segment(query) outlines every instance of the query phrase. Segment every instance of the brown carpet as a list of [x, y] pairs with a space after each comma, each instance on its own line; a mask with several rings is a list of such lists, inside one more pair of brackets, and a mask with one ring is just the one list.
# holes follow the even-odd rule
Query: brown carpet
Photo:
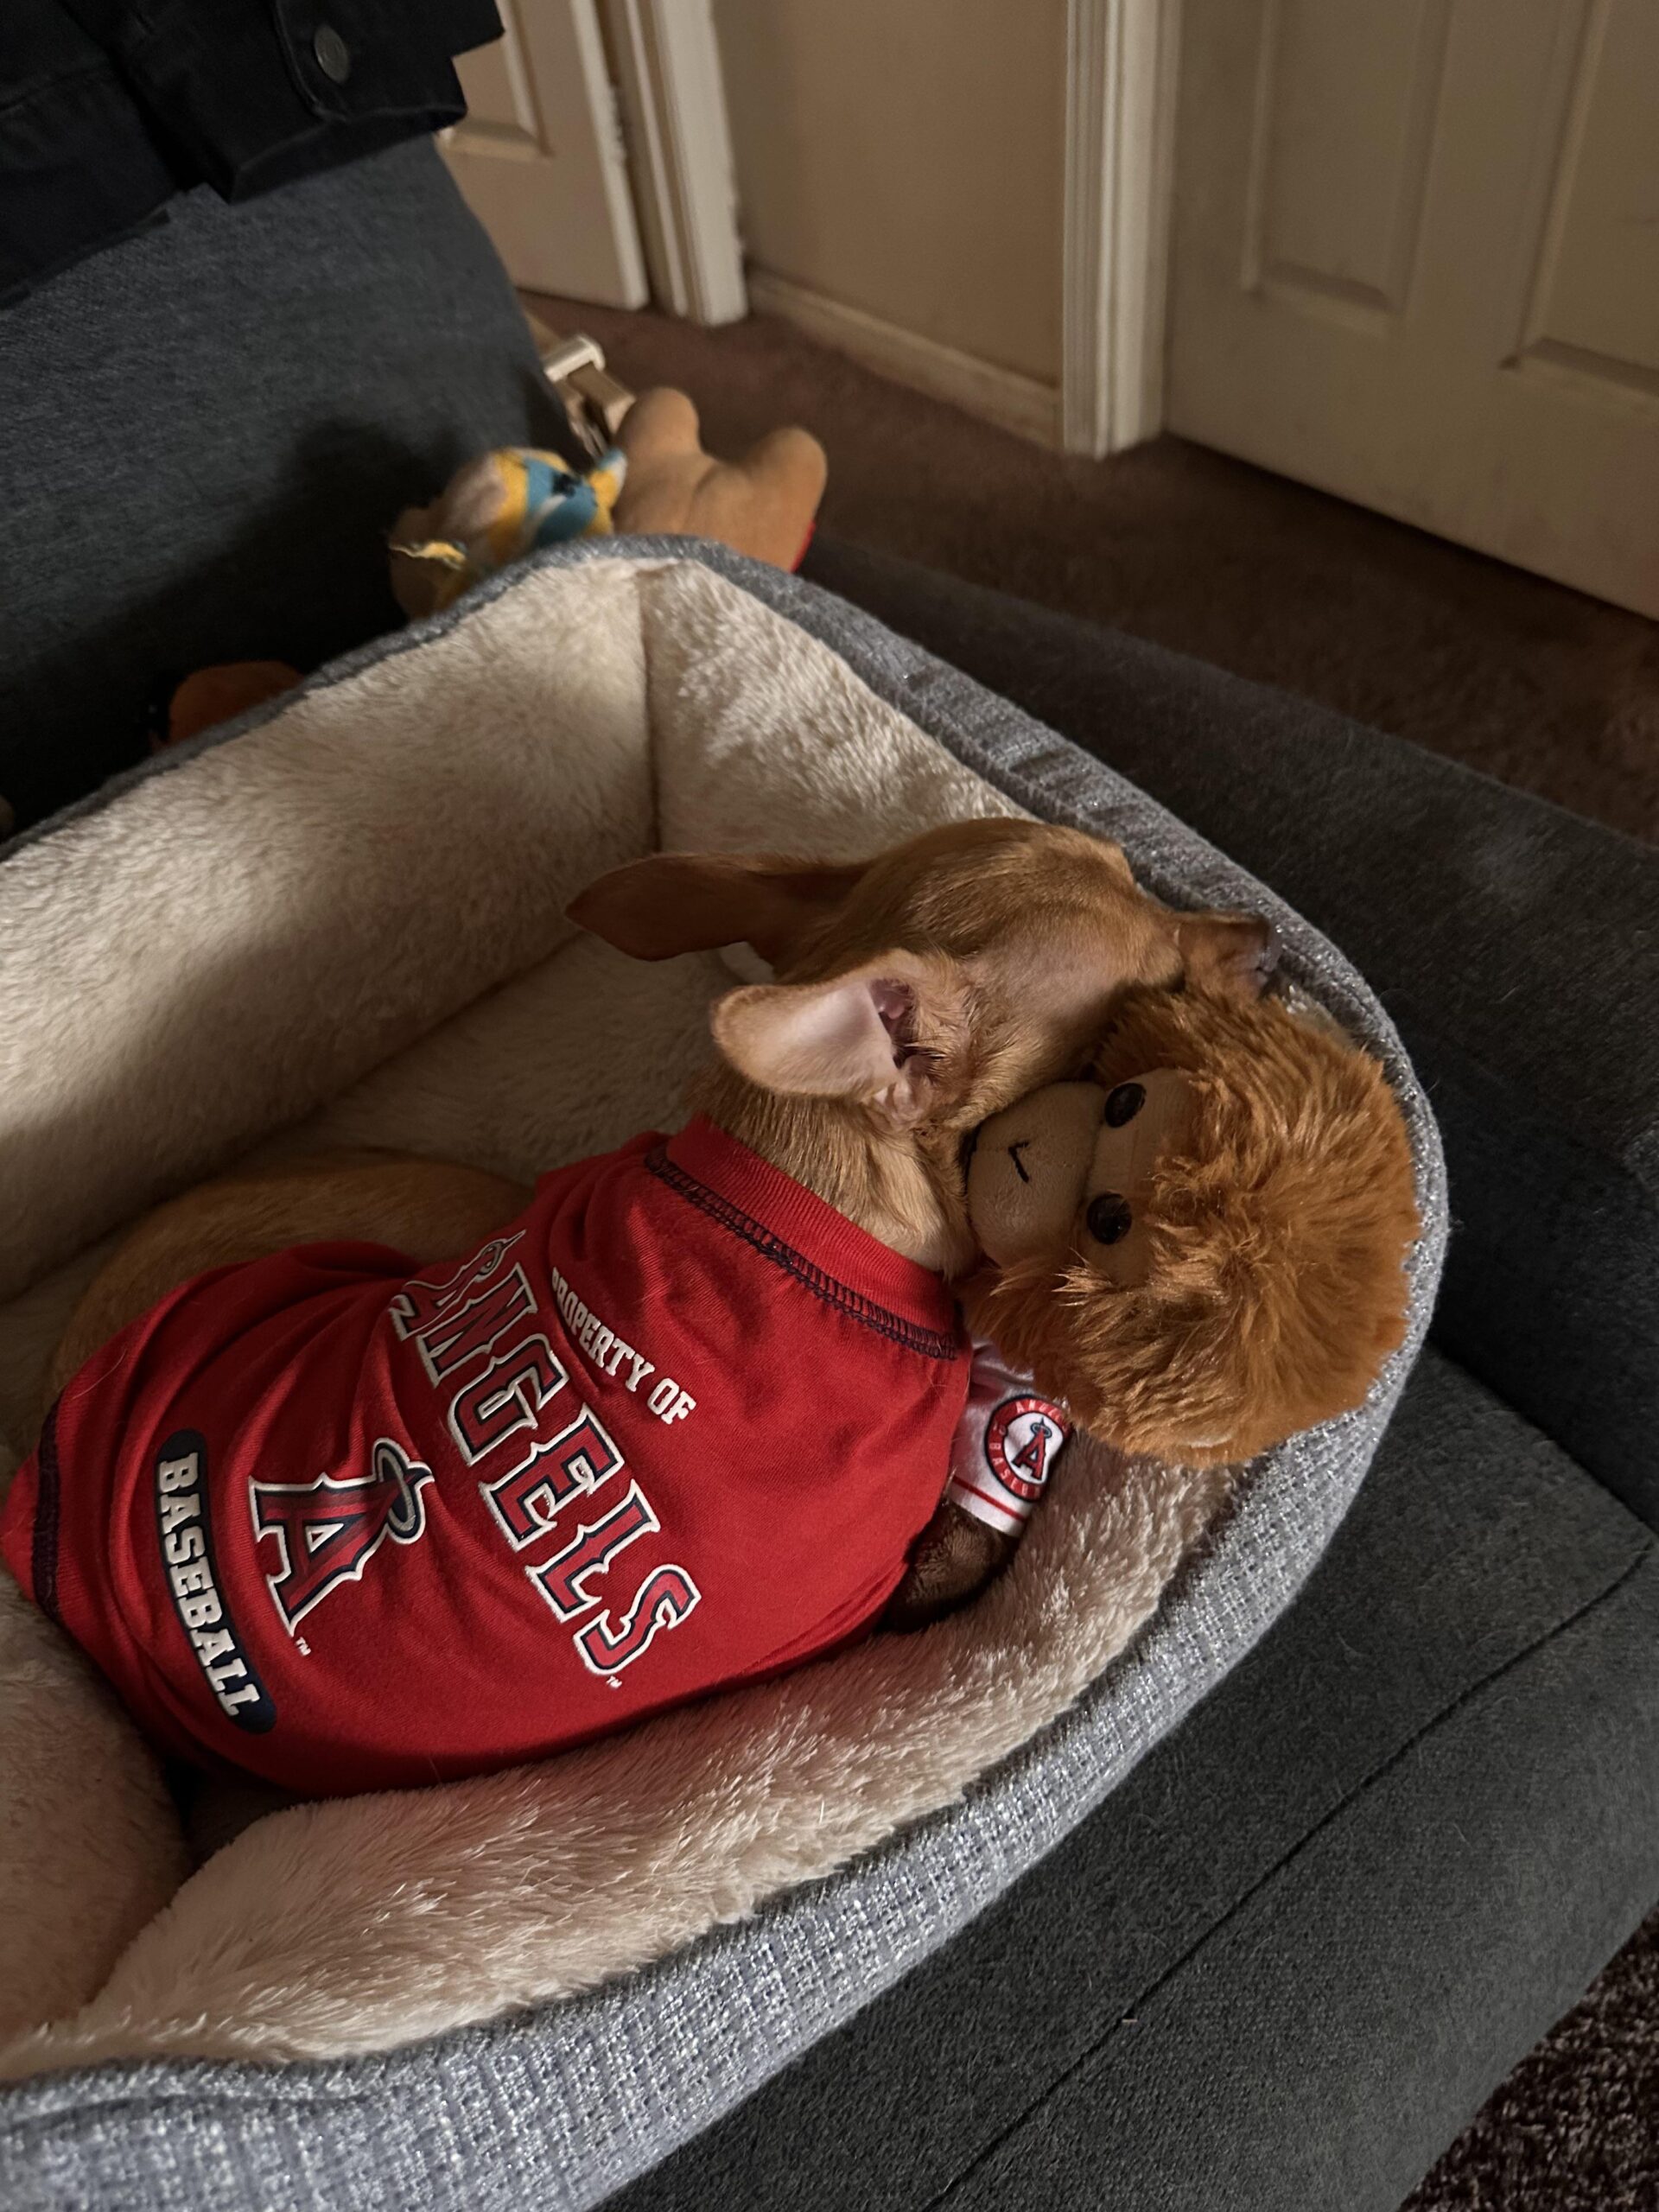
[[[1639, 836], [1659, 838], [1659, 626], [1173, 437], [1099, 464], [1051, 454], [936, 402], [890, 384], [769, 318], [711, 332], [661, 317], [531, 298], [535, 315], [563, 334], [586, 329], [604, 346], [614, 372], [636, 391], [666, 382], [692, 393], [710, 450], [732, 454], [781, 422], [802, 421], [825, 443], [831, 466], [822, 525], [836, 534], [1156, 641], [1338, 709]], [[1498, 2090], [1402, 2212], [1659, 2212], [1659, 1912]]]
[[1402, 2212], [1653, 2212], [1659, 2204], [1659, 1918], [1656, 1914], [1617, 1957], [1581, 2001], [1495, 2093], [1469, 2128], [1414, 2193]]
[[770, 317], [709, 332], [648, 313], [631, 315], [550, 300], [529, 302], [556, 330], [588, 330], [633, 389], [672, 382], [696, 399], [709, 449], [731, 453], [782, 421], [804, 422], [827, 446], [831, 469], [822, 523], [836, 535], [1147, 638], [1338, 709], [1636, 835], [1659, 839], [1659, 626], [1173, 437], [1097, 464], [1048, 453], [863, 370]]

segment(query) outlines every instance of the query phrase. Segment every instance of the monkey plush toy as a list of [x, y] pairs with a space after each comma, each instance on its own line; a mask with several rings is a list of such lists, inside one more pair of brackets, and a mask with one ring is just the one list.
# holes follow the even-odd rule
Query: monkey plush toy
[[1408, 1288], [1403, 1267], [1418, 1230], [1412, 1163], [1402, 1116], [1381, 1069], [1325, 1019], [1299, 1015], [1278, 1000], [1243, 1005], [1201, 995], [1145, 992], [1130, 998], [1097, 1048], [1086, 1079], [1047, 1085], [982, 1126], [968, 1167], [968, 1205], [986, 1262], [962, 1287], [969, 1325], [1002, 1357], [982, 1363], [945, 1498], [917, 1560], [933, 1614], [978, 1588], [1009, 1554], [1071, 1424], [1124, 1452], [1192, 1466], [1244, 1462], [1292, 1434], [1357, 1407], [1405, 1332]]

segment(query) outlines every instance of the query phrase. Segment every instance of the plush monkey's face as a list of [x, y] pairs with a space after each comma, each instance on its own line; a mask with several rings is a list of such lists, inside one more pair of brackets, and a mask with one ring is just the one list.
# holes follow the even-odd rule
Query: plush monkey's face
[[1083, 1262], [1119, 1288], [1135, 1287], [1146, 1281], [1149, 1255], [1147, 1201], [1152, 1171], [1166, 1143], [1178, 1135], [1188, 1116], [1192, 1095], [1186, 1077], [1178, 1070], [1158, 1070], [1109, 1089], [1091, 1081], [1059, 1083], [1040, 1089], [982, 1125], [968, 1170], [969, 1220], [983, 1252], [998, 1267], [1045, 1258], [1058, 1268]]
[[1068, 1406], [1079, 1427], [1121, 1449], [1194, 1466], [1236, 1462], [1359, 1404], [1406, 1330], [1408, 1281], [1403, 1267], [1417, 1224], [1413, 1164], [1403, 1116], [1380, 1066], [1328, 1023], [1307, 1021], [1274, 1001], [1242, 1005], [1192, 989], [1127, 993], [1092, 1059], [1092, 1081], [1052, 1084], [982, 1122], [967, 1172], [969, 1214], [985, 1259], [961, 1290], [969, 1324]]

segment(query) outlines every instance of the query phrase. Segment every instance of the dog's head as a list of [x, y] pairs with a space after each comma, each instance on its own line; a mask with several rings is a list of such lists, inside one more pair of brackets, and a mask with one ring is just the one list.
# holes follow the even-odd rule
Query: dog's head
[[713, 1008], [713, 1038], [725, 1062], [750, 1084], [777, 1096], [840, 1102], [878, 1142], [908, 1141], [929, 1161], [944, 1207], [965, 1223], [959, 1154], [967, 1133], [1033, 1087], [1083, 1067], [1120, 996], [1132, 987], [1194, 987], [1247, 1000], [1258, 995], [1273, 963], [1273, 931], [1248, 913], [1174, 912], [1138, 889], [1119, 847], [1075, 830], [1016, 818], [956, 823], [927, 832], [868, 861], [828, 865], [774, 856], [652, 855], [602, 875], [572, 902], [570, 918], [629, 955], [646, 960], [746, 943], [772, 965], [776, 980], [731, 990]]

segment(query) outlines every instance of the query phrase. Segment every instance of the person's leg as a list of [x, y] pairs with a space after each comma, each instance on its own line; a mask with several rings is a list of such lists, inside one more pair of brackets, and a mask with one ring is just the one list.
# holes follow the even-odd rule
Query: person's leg
[[534, 445], [581, 456], [505, 271], [429, 142], [418, 142], [233, 206], [203, 189], [170, 203], [168, 220], [68, 270], [0, 315], [0, 467], [12, 560], [0, 604], [0, 791], [24, 827], [142, 757], [151, 696], [167, 677], [235, 660], [285, 660], [302, 671], [402, 622], [390, 590], [386, 535], [401, 508], [434, 499], [461, 461], [499, 445]]

